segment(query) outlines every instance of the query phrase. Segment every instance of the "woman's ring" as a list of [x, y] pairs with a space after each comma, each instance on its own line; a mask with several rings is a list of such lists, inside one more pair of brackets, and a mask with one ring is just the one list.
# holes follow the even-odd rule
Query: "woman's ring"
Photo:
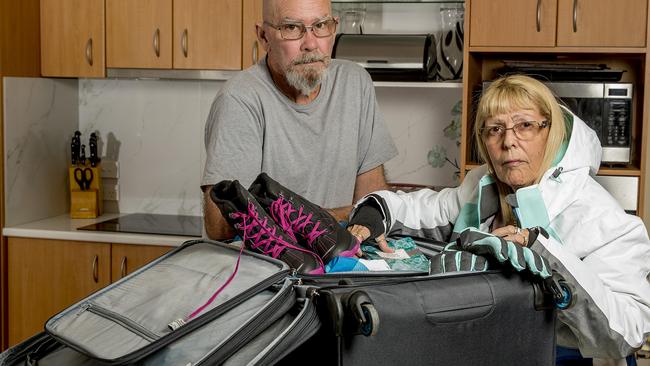
[[522, 232], [521, 228], [517, 227], [515, 227], [516, 231], [515, 234], [521, 234]]

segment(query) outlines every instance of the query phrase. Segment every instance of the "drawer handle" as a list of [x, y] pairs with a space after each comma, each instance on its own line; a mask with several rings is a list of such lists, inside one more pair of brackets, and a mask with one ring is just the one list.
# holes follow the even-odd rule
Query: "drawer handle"
[[87, 42], [85, 52], [85, 56], [87, 61], [90, 66], [93, 66], [93, 53], [92, 48], [93, 43], [92, 38], [89, 38]]
[[181, 40], [181, 46], [184, 57], [188, 58], [188, 31], [186, 28], [183, 32]]
[[577, 15], [578, 10], [577, 8], [578, 0], [573, 0], [573, 31], [574, 33], [577, 32], [577, 19], [578, 13]]
[[120, 278], [122, 278], [126, 276], [127, 268], [127, 258], [125, 255], [122, 259], [120, 266]]
[[95, 283], [98, 283], [98, 255], [95, 255], [93, 260], [92, 267], [92, 273], [93, 279]]
[[157, 28], [154, 33], [153, 42], [153, 46], [156, 57], [160, 57], [160, 30]]
[[253, 65], [257, 64], [258, 60], [258, 47], [259, 49], [258, 42], [256, 41], [254, 41], [252, 49], [252, 59]]
[[537, 32], [540, 32], [541, 30], [541, 6], [542, 0], [538, 0], [537, 3], [536, 22], [536, 28]]

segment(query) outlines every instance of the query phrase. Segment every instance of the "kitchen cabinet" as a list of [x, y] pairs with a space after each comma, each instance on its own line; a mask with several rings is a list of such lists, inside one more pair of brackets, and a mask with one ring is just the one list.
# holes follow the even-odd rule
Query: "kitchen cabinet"
[[8, 238], [8, 338], [9, 346], [14, 345], [42, 330], [45, 321], [54, 314], [82, 298], [86, 295], [102, 288], [110, 283], [110, 245], [99, 243], [18, 238]]
[[470, 26], [473, 31], [469, 43], [473, 46], [555, 46], [555, 40], [557, 4], [555, 0], [480, 0], [471, 2], [471, 11], [473, 15], [470, 20]]
[[645, 47], [646, 42], [647, 0], [622, 0], [618, 1], [604, 0], [475, 0], [467, 3], [471, 6], [470, 26], [471, 30], [469, 46], [508, 47]]
[[242, 69], [248, 68], [259, 61], [266, 54], [257, 39], [255, 24], [262, 22], [263, 0], [243, 0], [242, 33]]
[[148, 263], [175, 248], [168, 246], [134, 245], [130, 244], [112, 244], [111, 263], [111, 279], [114, 282], [122, 278]]
[[197, 69], [238, 70], [242, 68], [242, 0], [138, 0], [106, 0], [107, 60], [107, 68]]
[[104, 18], [104, 0], [40, 0], [41, 52], [41, 72], [43, 76], [60, 77], [104, 77], [105, 73]]
[[464, 50], [463, 91], [463, 114], [461, 130], [461, 176], [471, 169], [481, 164], [473, 140], [474, 113], [483, 82], [492, 80], [498, 76], [504, 60], [533, 62], [537, 61], [565, 63], [604, 64], [614, 70], [624, 70], [620, 82], [632, 83], [634, 88], [631, 108], [632, 124], [630, 128], [631, 142], [631, 159], [629, 163], [602, 164], [598, 174], [602, 176], [638, 178], [637, 215], [644, 217], [644, 207], [647, 165], [648, 117], [649, 110], [645, 87], [650, 81], [650, 73], [647, 66], [648, 57], [647, 38], [648, 0], [623, 0], [615, 2], [604, 0], [467, 0], [465, 4], [465, 37], [471, 41]]
[[53, 315], [93, 292], [100, 289], [130, 273], [173, 248], [169, 246], [162, 246], [119, 244], [10, 237], [8, 241], [7, 255], [8, 273], [8, 342], [10, 347], [42, 330], [45, 322]]
[[558, 0], [557, 46], [594, 47], [646, 47], [647, 0]]
[[[0, 1], [0, 81], [5, 77], [40, 77], [40, 5], [39, 0], [22, 0], [20, 1]], [[4, 350], [7, 344], [6, 333], [7, 320], [6, 315], [7, 300], [6, 295], [7, 274], [6, 259], [6, 245], [3, 239], [0, 243], [0, 351]], [[4, 101], [3, 88], [0, 86], [0, 126], [4, 126]], [[4, 200], [0, 198], [0, 226], [5, 227], [5, 209]], [[0, 141], [4, 141], [4, 127], [0, 131]], [[4, 182], [0, 180], [0, 192], [4, 191]], [[0, 153], [4, 156], [4, 151]], [[1, 161], [5, 161], [3, 156]]]
[[134, 67], [167, 69], [172, 67], [172, 0], [106, 0], [106, 51], [107, 57], [106, 66], [110, 68], [123, 68]]
[[173, 7], [173, 37], [175, 46], [173, 52], [174, 68], [183, 69], [206, 69], [237, 70], [241, 69], [242, 15], [242, 0], [173, 0]]

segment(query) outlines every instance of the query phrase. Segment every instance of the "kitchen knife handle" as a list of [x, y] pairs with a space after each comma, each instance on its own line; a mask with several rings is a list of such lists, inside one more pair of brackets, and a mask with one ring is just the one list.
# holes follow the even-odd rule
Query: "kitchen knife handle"
[[577, 6], [578, 0], [573, 0], [573, 32], [576, 33], [577, 31], [577, 18], [578, 14], [577, 13], [578, 11]]
[[86, 45], [85, 54], [86, 60], [90, 66], [93, 66], [93, 52], [92, 48], [93, 43], [92, 38], [89, 38]]
[[181, 39], [181, 46], [184, 57], [188, 58], [188, 29], [184, 29]]
[[541, 4], [542, 0], [538, 0], [537, 3], [536, 23], [536, 28], [537, 32], [541, 32]]
[[93, 279], [95, 283], [98, 283], [98, 255], [95, 255], [93, 260], [92, 267], [92, 273]]
[[161, 29], [157, 28], [154, 33], [153, 42], [153, 46], [156, 57], [160, 58], [160, 30]]
[[120, 268], [120, 278], [122, 278], [126, 276], [127, 272], [126, 273], [127, 267], [127, 258], [128, 257], [124, 256], [121, 261]]

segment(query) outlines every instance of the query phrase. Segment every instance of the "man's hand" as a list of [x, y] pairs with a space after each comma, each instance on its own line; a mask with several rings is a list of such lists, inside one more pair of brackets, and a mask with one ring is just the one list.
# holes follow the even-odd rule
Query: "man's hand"
[[459, 249], [468, 251], [478, 255], [494, 258], [501, 263], [507, 263], [512, 266], [515, 270], [520, 271], [527, 269], [534, 275], [538, 276], [544, 279], [551, 276], [551, 269], [546, 259], [530, 249], [506, 240], [503, 238], [479, 231], [472, 228], [469, 228], [461, 232], [457, 242]]
[[211, 185], [202, 187], [204, 194], [203, 210], [204, 212], [204, 223], [205, 231], [209, 239], [220, 240], [234, 238], [235, 232], [227, 222], [216, 205], [210, 197], [210, 191], [212, 187]]

